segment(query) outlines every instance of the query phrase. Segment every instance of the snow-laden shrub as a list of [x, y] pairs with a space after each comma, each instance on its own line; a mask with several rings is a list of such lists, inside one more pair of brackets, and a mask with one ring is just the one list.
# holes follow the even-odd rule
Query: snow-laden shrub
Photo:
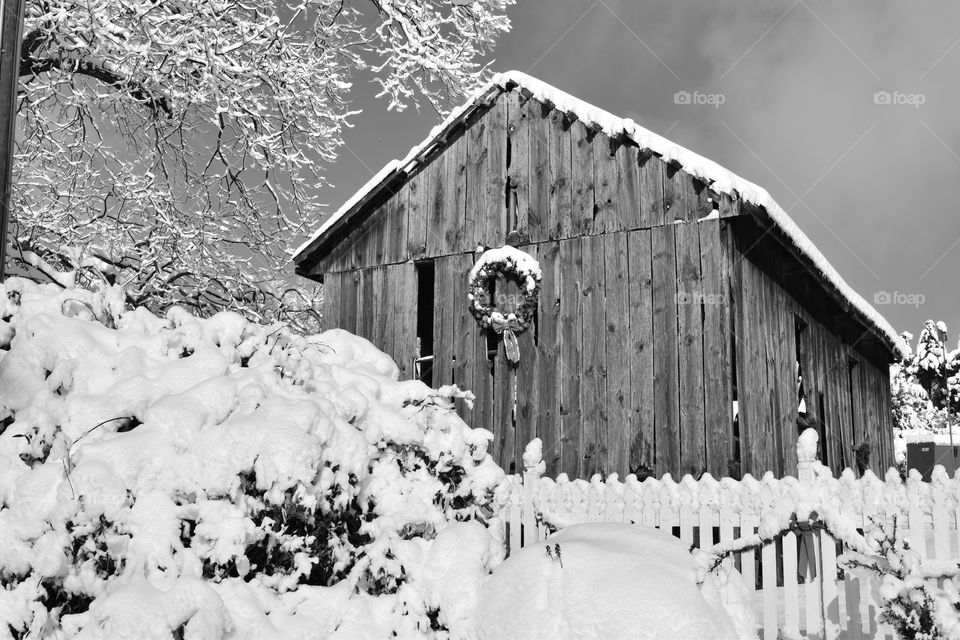
[[879, 578], [880, 619], [893, 627], [900, 638], [932, 640], [944, 638], [955, 639], [960, 638], [960, 565], [956, 561], [923, 559], [903, 535], [896, 518], [890, 522], [874, 521], [867, 533], [866, 538], [872, 553], [865, 553], [849, 550], [838, 559], [842, 567], [852, 571], [864, 571]]
[[[172, 307], [162, 319], [142, 309], [125, 309], [119, 288], [90, 292], [10, 278], [0, 290], [0, 636], [119, 637], [300, 637], [307, 628], [318, 637], [385, 637], [427, 633], [439, 637], [469, 637], [469, 617], [459, 610], [446, 610], [437, 580], [463, 581], [469, 573], [484, 574], [501, 559], [501, 548], [482, 525], [496, 518], [505, 490], [503, 473], [486, 453], [490, 432], [468, 427], [452, 410], [456, 387], [433, 390], [417, 381], [399, 382], [395, 363], [364, 340], [338, 329], [305, 339], [276, 326], [259, 326], [227, 311], [204, 320]], [[454, 546], [470, 567], [451, 576], [442, 560]], [[447, 538], [442, 551], [431, 551], [437, 536]], [[481, 522], [465, 529], [457, 521]]]

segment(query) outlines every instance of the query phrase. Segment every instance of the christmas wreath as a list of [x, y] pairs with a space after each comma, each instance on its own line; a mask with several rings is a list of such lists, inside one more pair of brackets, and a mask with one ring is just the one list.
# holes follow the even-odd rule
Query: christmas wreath
[[[542, 272], [538, 263], [532, 256], [511, 246], [507, 246], [485, 251], [476, 262], [469, 275], [468, 299], [471, 313], [481, 328], [489, 328], [503, 335], [508, 358], [514, 363], [518, 362], [519, 356], [516, 334], [523, 332], [532, 324], [536, 310]], [[513, 279], [520, 283], [522, 299], [516, 311], [505, 314], [491, 306], [490, 295], [491, 283], [501, 277]]]

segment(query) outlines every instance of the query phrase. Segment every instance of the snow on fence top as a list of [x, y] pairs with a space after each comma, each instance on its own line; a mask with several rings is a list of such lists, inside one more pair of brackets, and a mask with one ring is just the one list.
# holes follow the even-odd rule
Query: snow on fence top
[[456, 109], [401, 160], [392, 160], [342, 206], [303, 244], [294, 252], [294, 262], [301, 261], [309, 250], [317, 245], [338, 221], [352, 213], [363, 200], [377, 191], [393, 177], [404, 174], [409, 175], [419, 165], [426, 153], [442, 140], [445, 133], [477, 107], [489, 101], [492, 96], [517, 86], [531, 93], [533, 97], [563, 112], [575, 115], [584, 124], [598, 128], [611, 137], [625, 136], [640, 147], [661, 156], [664, 161], [679, 165], [688, 173], [708, 184], [713, 191], [726, 194], [763, 208], [776, 226], [801, 254], [810, 261], [817, 272], [845, 300], [888, 340], [902, 358], [908, 353], [908, 346], [884, 317], [869, 303], [849, 286], [811, 241], [765, 189], [739, 176], [710, 160], [636, 124], [633, 120], [616, 116], [522, 72], [508, 71], [493, 76], [489, 83], [477, 90], [467, 102]]
[[[758, 479], [747, 473], [741, 480], [727, 477], [716, 479], [707, 473], [696, 479], [689, 474], [676, 481], [670, 474], [639, 480], [633, 473], [622, 479], [615, 473], [605, 478], [598, 473], [589, 480], [571, 479], [564, 473], [555, 479], [543, 476], [539, 438], [529, 444], [524, 455], [525, 474], [509, 476], [507, 482], [512, 484], [510, 503], [530, 505], [547, 525], [558, 528], [583, 520], [598, 521], [608, 519], [601, 513], [620, 514], [621, 521], [640, 520], [640, 513], [652, 510], [662, 514], [695, 513], [705, 510], [717, 512], [726, 510], [767, 522], [772, 529], [780, 526], [795, 514], [802, 519], [815, 511], [824, 516], [826, 512], [850, 514], [866, 523], [869, 518], [932, 512], [937, 508], [960, 509], [960, 471], [951, 478], [942, 466], [936, 466], [930, 482], [925, 482], [918, 471], [912, 470], [904, 481], [896, 468], [889, 468], [883, 478], [868, 470], [859, 478], [849, 467], [838, 478], [816, 458], [805, 458], [807, 443], [817, 444], [816, 432], [809, 428], [798, 441], [799, 477], [776, 478], [770, 471]], [[525, 503], [524, 492], [529, 492]]]

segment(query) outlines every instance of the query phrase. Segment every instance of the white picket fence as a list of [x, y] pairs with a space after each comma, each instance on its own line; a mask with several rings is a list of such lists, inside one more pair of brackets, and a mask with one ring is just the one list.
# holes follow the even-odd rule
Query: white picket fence
[[[860, 479], [849, 469], [837, 479], [816, 461], [799, 463], [799, 478], [775, 479], [770, 473], [759, 480], [748, 476], [741, 480], [685, 477], [677, 483], [668, 476], [639, 482], [631, 475], [624, 482], [615, 477], [568, 481], [562, 474], [557, 480], [541, 477], [533, 460], [522, 476], [515, 476], [506, 510], [504, 537], [509, 551], [544, 540], [552, 529], [580, 522], [629, 522], [668, 530], [685, 542], [699, 546], [737, 539], [742, 533], [753, 532], [774, 503], [809, 506], [826, 505], [853, 519], [858, 528], [871, 527], [870, 519], [896, 520], [913, 547], [928, 559], [960, 558], [960, 530], [957, 523], [960, 474], [952, 479], [939, 467], [930, 483], [923, 482], [915, 472], [904, 483], [893, 468], [881, 479], [869, 471]], [[869, 575], [855, 575], [838, 567], [839, 544], [825, 532], [813, 531], [797, 534], [789, 531], [774, 544], [741, 554], [735, 562], [746, 583], [754, 589], [760, 637], [766, 640], [784, 637], [871, 639], [897, 637], [890, 626], [878, 623], [877, 580]]]

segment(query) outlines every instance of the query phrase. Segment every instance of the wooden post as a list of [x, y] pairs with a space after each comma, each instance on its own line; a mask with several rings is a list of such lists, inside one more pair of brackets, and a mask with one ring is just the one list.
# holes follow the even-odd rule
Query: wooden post
[[11, 184], [16, 113], [16, 103], [19, 72], [20, 44], [24, 10], [24, 0], [0, 0], [0, 281], [3, 281], [6, 255], [7, 231], [12, 188]]

